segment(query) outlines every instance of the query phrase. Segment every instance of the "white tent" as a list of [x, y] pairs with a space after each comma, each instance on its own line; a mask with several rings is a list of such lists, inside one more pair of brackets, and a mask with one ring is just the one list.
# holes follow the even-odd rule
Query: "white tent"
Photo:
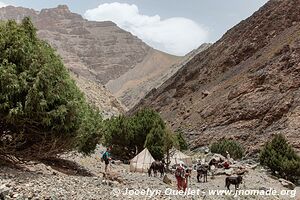
[[172, 149], [170, 152], [170, 166], [177, 164], [181, 163], [179, 162], [184, 162], [186, 165], [191, 166], [192, 164], [192, 158], [189, 156], [176, 149]]
[[146, 147], [145, 149], [136, 156], [130, 161], [130, 172], [147, 172], [151, 165], [155, 160], [154, 159]]

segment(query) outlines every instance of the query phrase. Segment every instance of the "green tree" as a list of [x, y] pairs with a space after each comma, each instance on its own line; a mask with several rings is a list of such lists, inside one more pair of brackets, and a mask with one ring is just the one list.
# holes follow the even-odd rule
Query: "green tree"
[[183, 133], [180, 129], [179, 131], [175, 132], [176, 136], [176, 141], [180, 150], [186, 150], [188, 149], [188, 145], [183, 135]]
[[154, 159], [159, 160], [163, 159], [165, 151], [164, 150], [164, 137], [166, 132], [165, 131], [159, 124], [155, 124], [150, 131], [146, 138], [145, 145], [146, 149], [147, 147], [148, 149], [154, 158]]
[[264, 148], [261, 150], [260, 155], [260, 163], [265, 166], [269, 167], [273, 174], [279, 173], [278, 174], [279, 176], [287, 179], [293, 181], [295, 181], [296, 177], [300, 178], [300, 158], [293, 149], [288, 143], [285, 137], [281, 134], [276, 134], [273, 139], [265, 144]]
[[163, 129], [165, 129], [165, 124], [158, 113], [153, 110], [148, 108], [144, 108], [144, 109], [139, 110], [136, 114], [131, 117], [130, 120], [133, 124], [134, 128], [134, 144], [136, 147], [138, 152], [142, 151], [143, 150], [145, 141], [147, 136], [155, 125], [159, 126]]
[[[100, 130], [99, 125], [102, 119], [98, 112], [90, 108], [87, 104], [83, 95], [76, 86], [62, 62], [60, 57], [56, 53], [47, 43], [38, 39], [36, 35], [36, 30], [29, 18], [24, 18], [21, 24], [18, 24], [14, 21], [2, 22], [0, 25], [0, 136], [7, 139], [0, 140], [0, 155], [7, 157], [11, 155], [24, 159], [28, 157], [38, 158], [43, 157], [54, 156], [60, 153], [76, 148], [88, 153], [93, 150], [95, 142], [90, 141], [100, 139]], [[86, 145], [94, 144], [86, 148], [84, 144], [77, 141], [85, 141]]]
[[211, 152], [213, 153], [217, 153], [222, 155], [226, 157], [227, 152], [229, 153], [231, 157], [235, 159], [239, 159], [243, 157], [244, 155], [244, 148], [238, 142], [233, 140], [224, 139], [213, 143], [210, 148]]
[[169, 129], [167, 129], [165, 124], [158, 113], [150, 109], [146, 108], [139, 111], [131, 116], [120, 116], [117, 118], [113, 118], [105, 121], [106, 126], [105, 130], [104, 139], [106, 146], [112, 146], [112, 154], [117, 157], [123, 159], [131, 159], [135, 155], [147, 147], [152, 155], [157, 159], [162, 159], [169, 148], [173, 147], [174, 139]]
[[170, 157], [170, 151], [173, 147], [178, 148], [178, 144], [177, 142], [176, 135], [174, 133], [173, 134], [169, 128], [167, 128], [165, 133], [164, 136], [164, 152], [166, 156], [165, 159], [167, 160], [165, 160], [167, 165], [167, 169], [169, 169]]
[[134, 141], [134, 130], [131, 122], [130, 119], [125, 116], [120, 116], [112, 118], [106, 121], [106, 125], [104, 137], [104, 145], [108, 146], [112, 146], [112, 151], [111, 153], [116, 157], [122, 159], [129, 159], [133, 157], [135, 155], [136, 151], [136, 147], [133, 145]]

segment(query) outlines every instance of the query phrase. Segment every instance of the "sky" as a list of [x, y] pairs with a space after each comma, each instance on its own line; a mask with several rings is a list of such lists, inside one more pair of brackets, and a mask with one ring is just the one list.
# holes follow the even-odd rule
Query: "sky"
[[0, 0], [0, 6], [10, 5], [19, 6], [40, 10], [44, 8], [51, 8], [61, 4], [68, 5], [71, 11], [81, 14], [85, 18], [90, 20], [99, 21], [109, 20], [114, 22], [120, 27], [128, 31], [137, 36], [149, 45], [157, 49], [176, 55], [183, 55], [198, 47], [205, 42], [216, 42], [229, 29], [252, 14], [268, 1], [266, 0], [41, 0]]

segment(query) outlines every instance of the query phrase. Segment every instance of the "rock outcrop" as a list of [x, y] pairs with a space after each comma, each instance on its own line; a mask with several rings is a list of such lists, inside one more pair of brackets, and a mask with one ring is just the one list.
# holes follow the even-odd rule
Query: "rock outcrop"
[[231, 29], [218, 41], [205, 51], [197, 55], [169, 79], [160, 87], [150, 93], [134, 108], [130, 112], [134, 111], [141, 107], [151, 106], [161, 113], [164, 119], [168, 121], [174, 130], [182, 129], [193, 148], [203, 146], [221, 138], [231, 138], [239, 141], [247, 147], [250, 152], [255, 152], [274, 134], [283, 133], [294, 147], [300, 150], [300, 32], [300, 0], [271, 0], [254, 14]]

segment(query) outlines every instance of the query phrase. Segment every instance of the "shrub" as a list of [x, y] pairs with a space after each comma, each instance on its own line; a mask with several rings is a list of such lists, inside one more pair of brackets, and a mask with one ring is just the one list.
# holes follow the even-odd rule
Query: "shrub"
[[60, 58], [50, 46], [45, 42], [38, 39], [36, 35], [36, 30], [29, 18], [24, 18], [21, 24], [18, 24], [14, 21], [2, 22], [0, 25], [0, 155], [6, 157], [14, 156], [25, 159], [29, 157], [36, 158], [54, 156], [57, 154], [76, 148], [87, 153], [91, 152], [95, 146], [94, 143], [99, 139], [100, 133], [101, 116], [89, 106], [87, 104], [83, 95], [76, 86], [74, 82], [70, 77]]
[[283, 178], [285, 178], [292, 181], [295, 181], [296, 177], [300, 177], [300, 158], [293, 149], [288, 143], [284, 136], [280, 134], [276, 135], [275, 135], [273, 139], [265, 144], [264, 148], [261, 150], [260, 155], [260, 161], [261, 165], [269, 167], [273, 174], [276, 174]]
[[222, 155], [226, 157], [227, 152], [230, 154], [233, 159], [239, 159], [243, 157], [244, 155], [244, 148], [236, 141], [225, 139], [218, 141], [213, 143], [210, 148], [211, 152], [213, 153], [217, 153]]
[[156, 159], [162, 159], [164, 155], [169, 149], [173, 147], [173, 141], [172, 135], [161, 118], [158, 113], [150, 109], [142, 109], [132, 116], [121, 116], [104, 121], [106, 125], [104, 137], [104, 145], [108, 146], [112, 146], [112, 154], [116, 157], [122, 159], [131, 159], [135, 155], [147, 147], [152, 155]]

